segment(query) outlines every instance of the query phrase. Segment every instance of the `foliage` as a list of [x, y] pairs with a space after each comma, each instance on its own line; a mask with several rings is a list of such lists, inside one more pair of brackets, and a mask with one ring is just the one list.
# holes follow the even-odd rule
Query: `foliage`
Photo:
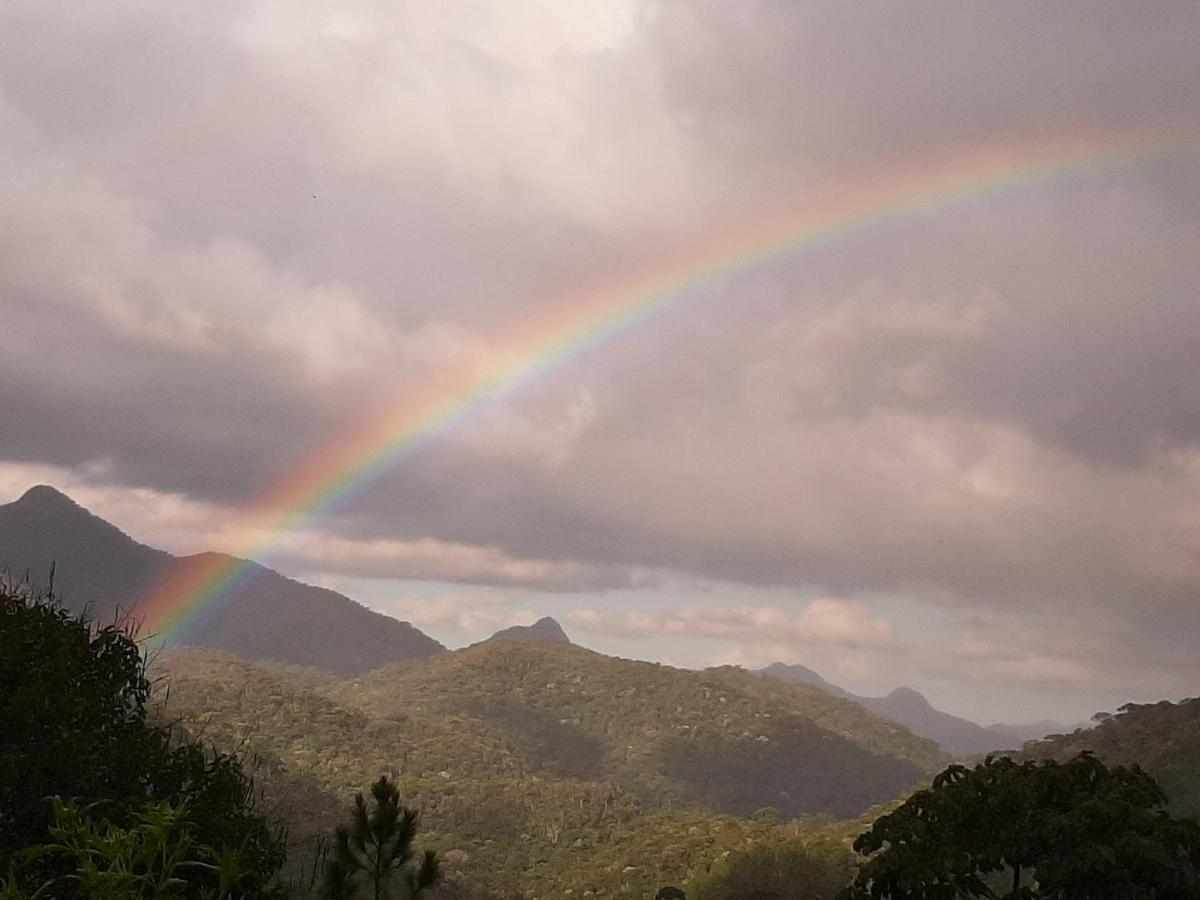
[[690, 888], [691, 900], [833, 900], [854, 875], [853, 856], [842, 844], [829, 840], [794, 839], [755, 845], [724, 858], [706, 875], [694, 881]]
[[1155, 781], [1139, 769], [1110, 768], [1086, 752], [1066, 763], [990, 758], [972, 770], [955, 764], [937, 776], [929, 789], [916, 792], [896, 810], [880, 818], [854, 842], [855, 850], [872, 857], [863, 865], [847, 897], [900, 898], [1056, 898], [1060, 900], [1130, 900], [1158, 898], [1181, 900], [1200, 897], [1200, 825], [1189, 819], [1172, 819], [1163, 809], [1167, 799]]
[[[266, 798], [287, 815], [296, 842], [289, 865], [309, 872], [319, 831], [331, 834], [356, 790], [385, 772], [395, 778], [407, 803], [421, 809], [423, 844], [438, 851], [446, 876], [438, 895], [556, 898], [651, 897], [664, 883], [685, 887], [723, 857], [756, 844], [828, 834], [847, 843], [875, 816], [845, 826], [795, 810], [818, 809], [828, 783], [869, 795], [840, 775], [833, 754], [795, 755], [790, 783], [756, 787], [756, 773], [741, 771], [777, 743], [797, 747], [787, 732], [813, 719], [825, 724], [806, 733], [834, 748], [868, 747], [884, 773], [900, 753], [941, 761], [935, 747], [853, 705], [813, 689], [737, 670], [693, 672], [605, 657], [576, 647], [513, 640], [486, 645], [344, 681], [267, 662], [250, 662], [219, 651], [194, 648], [166, 653], [155, 664], [170, 695], [164, 709], [221, 747], [246, 749], [264, 762], [256, 773]], [[675, 736], [695, 731], [694, 745], [738, 749], [708, 783], [670, 775]], [[752, 819], [724, 812], [733, 796], [723, 785], [746, 784], [745, 809], [774, 806], [777, 812]], [[914, 766], [898, 785], [875, 786], [872, 795], [887, 799], [917, 781], [922, 769]], [[777, 790], [794, 790], [790, 806]]]
[[195, 896], [195, 874], [204, 873], [216, 885], [203, 888], [197, 894], [206, 900], [229, 900], [263, 896], [258, 874], [244, 869], [240, 854], [231, 848], [216, 849], [197, 840], [186, 802], [176, 805], [167, 802], [151, 803], [136, 814], [133, 826], [124, 829], [105, 819], [94, 819], [95, 807], [80, 809], [77, 804], [54, 797], [55, 824], [49, 831], [57, 843], [36, 849], [38, 853], [56, 852], [69, 856], [74, 868], [68, 879], [77, 883], [83, 895], [94, 900], [122, 900]]
[[[25, 877], [35, 884], [66, 874], [61, 856], [27, 859], [30, 846], [49, 844], [55, 824], [49, 796], [67, 797], [88, 808], [103, 801], [104, 815], [115, 830], [135, 828], [150, 804], [165, 803], [188, 811], [189, 826], [197, 839], [213, 847], [237, 850], [244, 868], [264, 884], [282, 864], [284, 849], [281, 831], [253, 809], [251, 782], [235, 757], [210, 750], [179, 730], [148, 721], [146, 707], [151, 691], [139, 645], [120, 624], [101, 626], [21, 586], [0, 584], [0, 783], [0, 871], [8, 871], [20, 859], [26, 859]], [[197, 871], [190, 881], [195, 890], [218, 885], [216, 873]]]
[[437, 883], [440, 877], [438, 858], [434, 851], [428, 849], [417, 862], [414, 858], [413, 843], [417, 828], [418, 812], [402, 805], [398, 788], [384, 775], [370, 787], [374, 808], [368, 812], [362, 793], [357, 794], [350, 825], [337, 828], [333, 856], [326, 866], [325, 896], [338, 900], [353, 897], [361, 880], [371, 887], [375, 900], [396, 895], [388, 890], [398, 884], [403, 885], [405, 898], [412, 900]]
[[1125, 765], [1139, 765], [1160, 783], [1170, 798], [1169, 808], [1173, 813], [1200, 817], [1200, 697], [1175, 703], [1165, 701], [1149, 704], [1125, 704], [1114, 714], [1101, 713], [1096, 716], [1097, 727], [1077, 730], [1072, 734], [1048, 736], [1044, 739], [1027, 743], [1023, 755], [1032, 758], [1051, 758], [1064, 761], [1087, 749], [1109, 762]]

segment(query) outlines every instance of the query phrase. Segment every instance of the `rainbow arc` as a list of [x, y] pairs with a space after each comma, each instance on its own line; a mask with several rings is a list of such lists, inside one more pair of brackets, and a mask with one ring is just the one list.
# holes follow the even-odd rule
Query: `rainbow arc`
[[409, 398], [362, 421], [356, 428], [329, 441], [259, 496], [235, 528], [236, 559], [209, 554], [183, 560], [137, 605], [142, 614], [142, 634], [174, 643], [200, 614], [221, 602], [250, 572], [250, 559], [266, 560], [288, 534], [311, 526], [349, 502], [383, 475], [494, 403], [497, 397], [544, 376], [569, 359], [625, 334], [705, 293], [706, 289], [796, 254], [814, 251], [879, 226], [897, 226], [952, 209], [987, 203], [1011, 194], [1103, 177], [1178, 152], [1184, 145], [1177, 133], [1156, 131], [1127, 134], [1055, 134], [948, 150], [830, 183], [822, 190], [788, 204], [777, 204], [759, 219], [723, 231], [621, 280], [547, 304], [545, 315], [488, 360], [447, 374], [421, 398]]

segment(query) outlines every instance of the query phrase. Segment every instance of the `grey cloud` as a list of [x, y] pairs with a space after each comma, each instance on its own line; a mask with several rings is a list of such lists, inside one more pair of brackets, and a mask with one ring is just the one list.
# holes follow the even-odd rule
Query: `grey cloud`
[[665, 3], [654, 37], [664, 49], [665, 82], [674, 100], [690, 112], [707, 139], [719, 142], [742, 164], [833, 167], [921, 147], [976, 139], [981, 135], [1039, 127], [1104, 126], [1195, 115], [1194, 86], [1200, 66], [1195, 53], [1200, 14], [1185, 0], [1139, 8], [1118, 2], [1018, 3], [967, 8], [946, 0], [898, 4]]
[[[154, 8], [116, 1], [79, 11], [24, 1], [0, 9], [0, 457], [78, 467], [101, 460], [110, 481], [241, 502], [387, 398], [419, 395], [432, 371], [453, 366], [647, 257], [728, 206], [767, 206], [836, 170], [949, 144], [1065, 128], [1121, 129], [1193, 116], [1200, 104], [1200, 14], [1194, 4], [1022, 4], [660, 3], [597, 23], [580, 7], [548, 3], [523, 31], [453, 5], [220, 3]], [[1200, 338], [1200, 157], [1185, 153], [1151, 165], [976, 205], [867, 235], [757, 271], [568, 363], [385, 477], [330, 525], [351, 538], [443, 539], [553, 566], [555, 589], [623, 587], [645, 568], [762, 585], [923, 594], [948, 608], [1012, 615], [1040, 607], [1066, 617], [1102, 610], [1061, 652], [1100, 655], [1095, 645], [1132, 647], [1194, 674], [1184, 637], [1196, 632], [1200, 392], [1193, 352]], [[396, 573], [364, 562], [349, 574]]]

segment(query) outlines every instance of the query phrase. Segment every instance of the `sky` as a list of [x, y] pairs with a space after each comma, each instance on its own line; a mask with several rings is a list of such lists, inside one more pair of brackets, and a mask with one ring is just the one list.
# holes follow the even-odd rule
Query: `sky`
[[881, 3], [667, 0], [422, 2], [214, 0], [202, 4], [4, 0], [0, 23], [0, 503], [48, 481], [144, 542], [178, 552], [238, 550], [235, 523], [265, 490], [380, 406], [420, 402], [442, 375], [486, 360], [582, 292], [615, 284], [694, 240], [736, 241], [738, 229], [901, 160], [947, 159], [960, 147], [1026, 146], [1059, 134], [1121, 135], [1165, 127], [1184, 138], [1179, 150], [1135, 165], [917, 216], [748, 270], [504, 395], [336, 512], [281, 540], [271, 565], [412, 622], [453, 647], [549, 614], [584, 646], [689, 667], [800, 662], [860, 694], [912, 685], [941, 707], [980, 721], [1079, 720], [1121, 704], [1200, 693], [1200, 137], [1200, 7], [1193, 2]]

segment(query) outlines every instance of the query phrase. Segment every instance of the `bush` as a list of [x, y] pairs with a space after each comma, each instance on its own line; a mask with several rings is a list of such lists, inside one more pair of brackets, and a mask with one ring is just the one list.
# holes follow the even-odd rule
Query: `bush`
[[[141, 649], [128, 630], [119, 624], [99, 625], [84, 615], [71, 615], [53, 600], [24, 586], [0, 583], [0, 790], [0, 873], [19, 869], [33, 885], [79, 875], [68, 854], [33, 851], [49, 845], [64, 821], [57, 822], [50, 797], [66, 798], [58, 811], [82, 829], [92, 814], [102, 815], [112, 835], [145, 826], [145, 816], [164, 805], [187, 812], [188, 838], [219, 853], [237, 853], [246, 889], [262, 893], [282, 864], [285, 850], [283, 830], [253, 810], [252, 783], [235, 757], [212, 751], [179, 731], [148, 721], [146, 707], [151, 690]], [[217, 871], [195, 867], [187, 873], [185, 897], [197, 897], [220, 886]]]

